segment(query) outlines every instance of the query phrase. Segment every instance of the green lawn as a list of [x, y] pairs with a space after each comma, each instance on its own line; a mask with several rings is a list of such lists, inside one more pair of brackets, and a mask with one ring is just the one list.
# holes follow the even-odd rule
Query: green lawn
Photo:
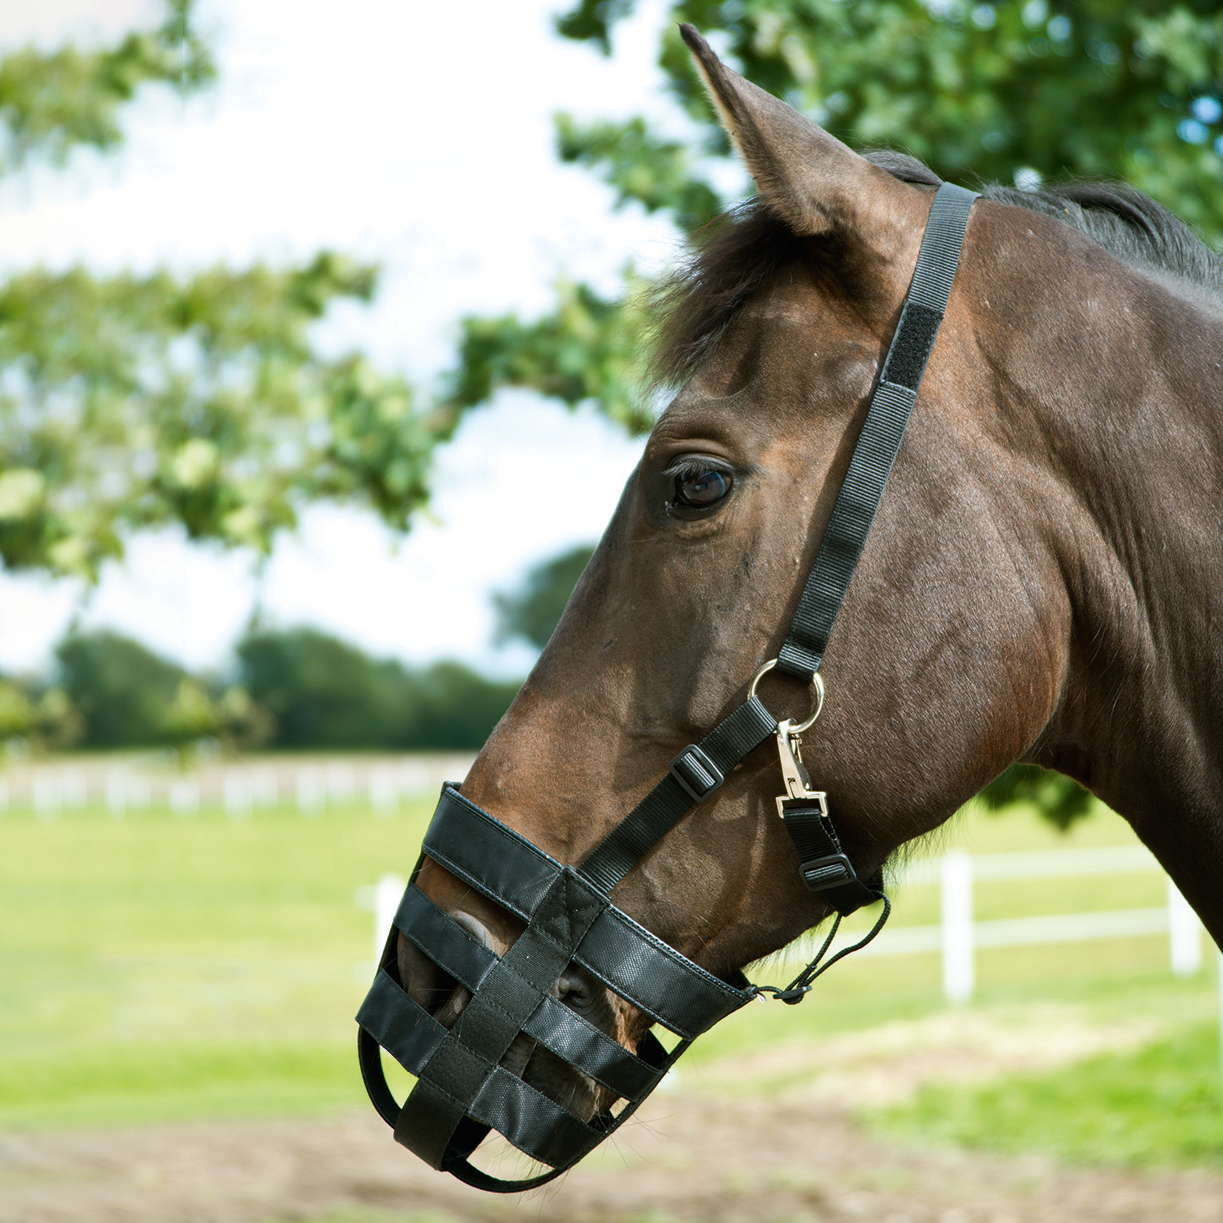
[[22, 1124], [284, 1112], [335, 1107], [358, 1099], [351, 1052], [354, 1012], [366, 987], [372, 948], [372, 915], [356, 904], [356, 890], [389, 869], [407, 873], [428, 812], [422, 803], [394, 819], [378, 820], [356, 808], [333, 810], [313, 819], [291, 810], [264, 811], [240, 821], [208, 810], [186, 818], [155, 810], [118, 821], [92, 811], [45, 821], [10, 815], [0, 827], [5, 848], [0, 879], [9, 918], [0, 932], [0, 1122]]
[[[352, 1016], [366, 988], [373, 938], [371, 914], [356, 905], [356, 891], [388, 871], [407, 875], [433, 802], [429, 798], [382, 820], [358, 805], [327, 809], [312, 819], [286, 806], [235, 820], [214, 809], [183, 816], [157, 809], [116, 819], [93, 809], [41, 820], [31, 813], [9, 812], [0, 819], [0, 882], [6, 920], [0, 926], [0, 1125], [23, 1128], [325, 1112], [365, 1102], [354, 1065]], [[1151, 1015], [1164, 1028], [1209, 1021], [1214, 1004], [1211, 978], [1176, 983], [1167, 974], [1165, 940], [1147, 939], [987, 952], [979, 957], [980, 996], [973, 1006], [1018, 1023], [1032, 1004], [1060, 999], [1105, 1022], [1110, 1015]], [[924, 955], [852, 960], [834, 969], [802, 1007], [753, 1004], [698, 1042], [688, 1060], [695, 1072], [726, 1057], [785, 1043], [810, 1046], [826, 1035], [942, 1011], [937, 957]], [[981, 917], [1161, 904], [1164, 884], [1154, 872], [1029, 884], [980, 885], [976, 909]], [[1020, 810], [1002, 818], [969, 813], [943, 839], [979, 852], [1132, 842], [1122, 821], [1103, 813], [1065, 838]], [[911, 887], [897, 896], [896, 925], [934, 921], [938, 899], [933, 887]], [[1196, 1035], [1187, 1058], [1202, 1045], [1210, 1074], [1217, 1074], [1217, 1056]], [[761, 975], [781, 980], [787, 967], [775, 964]]]
[[1214, 1021], [1180, 1029], [1172, 1036], [1128, 1054], [1109, 1053], [1088, 1058], [1057, 1072], [1006, 1076], [974, 1089], [934, 1083], [921, 1089], [909, 1105], [877, 1113], [872, 1119], [884, 1132], [921, 1142], [936, 1141], [1011, 1152], [1039, 1151], [1070, 1161], [1136, 1166], [1174, 1164], [1223, 1165], [1223, 1081], [1220, 1077], [1218, 1024]]

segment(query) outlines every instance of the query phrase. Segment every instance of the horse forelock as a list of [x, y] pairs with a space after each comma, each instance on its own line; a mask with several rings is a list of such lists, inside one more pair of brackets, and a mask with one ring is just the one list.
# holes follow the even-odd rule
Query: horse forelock
[[[653, 303], [659, 322], [653, 362], [655, 381], [673, 386], [682, 384], [697, 370], [750, 298], [787, 266], [812, 255], [817, 243], [795, 236], [784, 222], [754, 198], [727, 211], [696, 232], [690, 256], [654, 292]], [[1082, 233], [1128, 266], [1162, 275], [1205, 294], [1212, 303], [1223, 307], [1223, 255], [1208, 245], [1190, 226], [1149, 196], [1122, 182], [1071, 181], [1036, 190], [1022, 190], [996, 183], [981, 186], [982, 197], [1049, 216]], [[936, 187], [940, 177], [917, 158], [891, 150], [873, 150], [863, 156], [902, 182]]]

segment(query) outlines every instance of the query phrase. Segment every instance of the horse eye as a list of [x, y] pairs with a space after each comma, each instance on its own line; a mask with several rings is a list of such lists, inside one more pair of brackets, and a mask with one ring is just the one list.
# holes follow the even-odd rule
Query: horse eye
[[704, 509], [716, 504], [727, 496], [734, 482], [731, 473], [723, 468], [705, 467], [680, 472], [674, 478], [674, 503], [696, 509]]

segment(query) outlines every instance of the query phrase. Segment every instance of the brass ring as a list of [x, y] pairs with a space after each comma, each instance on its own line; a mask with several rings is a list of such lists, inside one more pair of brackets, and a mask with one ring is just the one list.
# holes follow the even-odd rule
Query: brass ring
[[[814, 708], [805, 721], [799, 722], [791, 721], [790, 730], [792, 734], [800, 734], [809, 729], [821, 714], [824, 703], [825, 691], [823, 680], [819, 672], [814, 672], [811, 683], [815, 694]], [[779, 660], [775, 657], [762, 665], [753, 678], [749, 687], [749, 700], [756, 697], [757, 688], [762, 677], [777, 666]]]

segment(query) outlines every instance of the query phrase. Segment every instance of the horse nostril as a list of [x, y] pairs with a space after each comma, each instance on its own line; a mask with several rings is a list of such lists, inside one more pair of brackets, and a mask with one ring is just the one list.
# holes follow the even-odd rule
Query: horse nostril
[[560, 978], [557, 984], [557, 998], [579, 1012], [589, 1008], [593, 997], [591, 983], [588, 977], [582, 971], [571, 966]]

